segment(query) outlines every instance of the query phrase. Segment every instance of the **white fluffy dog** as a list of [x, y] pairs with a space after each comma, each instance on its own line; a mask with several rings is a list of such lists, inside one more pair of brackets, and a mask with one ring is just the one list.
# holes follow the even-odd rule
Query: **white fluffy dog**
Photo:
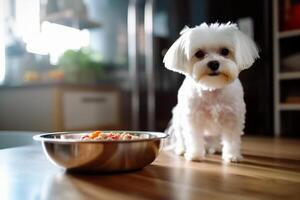
[[254, 42], [246, 35], [237, 29], [237, 25], [232, 23], [222, 24], [217, 23], [209, 25], [204, 23], [193, 28], [186, 27], [180, 32], [181, 36], [170, 48], [167, 52], [163, 60], [166, 68], [185, 75], [186, 77], [178, 92], [178, 104], [172, 109], [173, 116], [169, 128], [165, 131], [176, 136], [175, 149], [175, 153], [179, 155], [184, 155], [187, 160], [195, 160], [199, 161], [204, 159], [206, 151], [209, 153], [214, 153], [222, 143], [222, 158], [227, 162], [239, 162], [242, 158], [240, 151], [241, 137], [243, 133], [245, 117], [245, 104], [243, 98], [243, 89], [238, 77], [240, 71], [249, 68], [258, 56], [258, 50]]

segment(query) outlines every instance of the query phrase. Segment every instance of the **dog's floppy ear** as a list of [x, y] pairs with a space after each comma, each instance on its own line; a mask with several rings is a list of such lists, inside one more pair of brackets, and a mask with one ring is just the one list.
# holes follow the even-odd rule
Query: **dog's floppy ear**
[[259, 59], [258, 49], [254, 41], [248, 36], [239, 30], [237, 28], [235, 32], [236, 40], [236, 47], [235, 51], [236, 55], [236, 61], [241, 70], [243, 70], [249, 68], [254, 62], [258, 57]]
[[163, 61], [165, 65], [166, 68], [170, 70], [184, 74], [186, 73], [186, 70], [185, 65], [187, 60], [185, 51], [186, 43], [186, 39], [188, 36], [189, 28], [187, 26], [180, 32], [181, 36], [181, 37], [178, 38], [169, 49], [165, 55]]

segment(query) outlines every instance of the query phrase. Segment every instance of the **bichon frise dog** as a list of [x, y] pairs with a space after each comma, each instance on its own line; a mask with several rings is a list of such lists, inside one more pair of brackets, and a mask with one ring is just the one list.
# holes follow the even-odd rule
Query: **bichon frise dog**
[[195, 160], [199, 161], [204, 159], [206, 152], [213, 154], [222, 143], [222, 157], [225, 162], [239, 162], [242, 158], [240, 151], [241, 137], [243, 133], [246, 109], [243, 97], [243, 89], [238, 77], [239, 73], [243, 70], [249, 68], [259, 56], [257, 47], [250, 37], [238, 30], [237, 25], [232, 23], [222, 24], [217, 23], [208, 25], [204, 23], [193, 28], [186, 27], [181, 31], [181, 35], [170, 48], [167, 52], [163, 61], [167, 69], [186, 75], [186, 77], [178, 92], [178, 103], [172, 110], [173, 115], [169, 127], [166, 132], [175, 135], [176, 139], [175, 146], [175, 153], [179, 155], [184, 155], [187, 160]]

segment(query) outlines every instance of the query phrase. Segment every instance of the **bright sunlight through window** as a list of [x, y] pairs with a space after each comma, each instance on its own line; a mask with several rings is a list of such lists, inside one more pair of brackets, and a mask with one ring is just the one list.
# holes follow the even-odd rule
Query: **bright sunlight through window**
[[27, 51], [38, 54], [50, 54], [50, 62], [53, 64], [57, 63], [58, 59], [66, 50], [71, 49], [76, 50], [89, 45], [89, 38], [90, 38], [88, 30], [80, 30], [73, 28], [53, 23], [47, 22], [47, 21], [42, 23], [40, 35], [36, 37], [32, 40], [28, 41], [27, 46]]
[[59, 58], [66, 50], [71, 49], [76, 50], [89, 45], [89, 32], [86, 30], [81, 30], [74, 28], [45, 21], [40, 25], [40, 0], [16, 0], [16, 22], [18, 35], [21, 37], [26, 44], [26, 50], [29, 52], [42, 55], [50, 54], [50, 61], [52, 64], [56, 64]]

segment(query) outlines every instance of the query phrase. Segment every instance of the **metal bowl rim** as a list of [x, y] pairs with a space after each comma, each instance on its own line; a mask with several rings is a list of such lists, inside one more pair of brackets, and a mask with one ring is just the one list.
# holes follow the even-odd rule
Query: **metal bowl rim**
[[116, 130], [114, 131], [110, 130], [106, 130], [102, 132], [127, 132], [135, 134], [144, 134], [153, 135], [157, 137], [150, 138], [146, 138], [131, 140], [90, 140], [70, 139], [63, 139], [51, 138], [47, 138], [44, 136], [58, 135], [77, 134], [88, 133], [93, 131], [74, 131], [58, 132], [46, 133], [33, 136], [33, 139], [37, 141], [55, 143], [65, 143], [63, 144], [70, 143], [128, 143], [143, 142], [147, 142], [156, 140], [160, 140], [168, 137], [169, 135], [168, 134], [163, 132], [145, 131], [132, 131]]

